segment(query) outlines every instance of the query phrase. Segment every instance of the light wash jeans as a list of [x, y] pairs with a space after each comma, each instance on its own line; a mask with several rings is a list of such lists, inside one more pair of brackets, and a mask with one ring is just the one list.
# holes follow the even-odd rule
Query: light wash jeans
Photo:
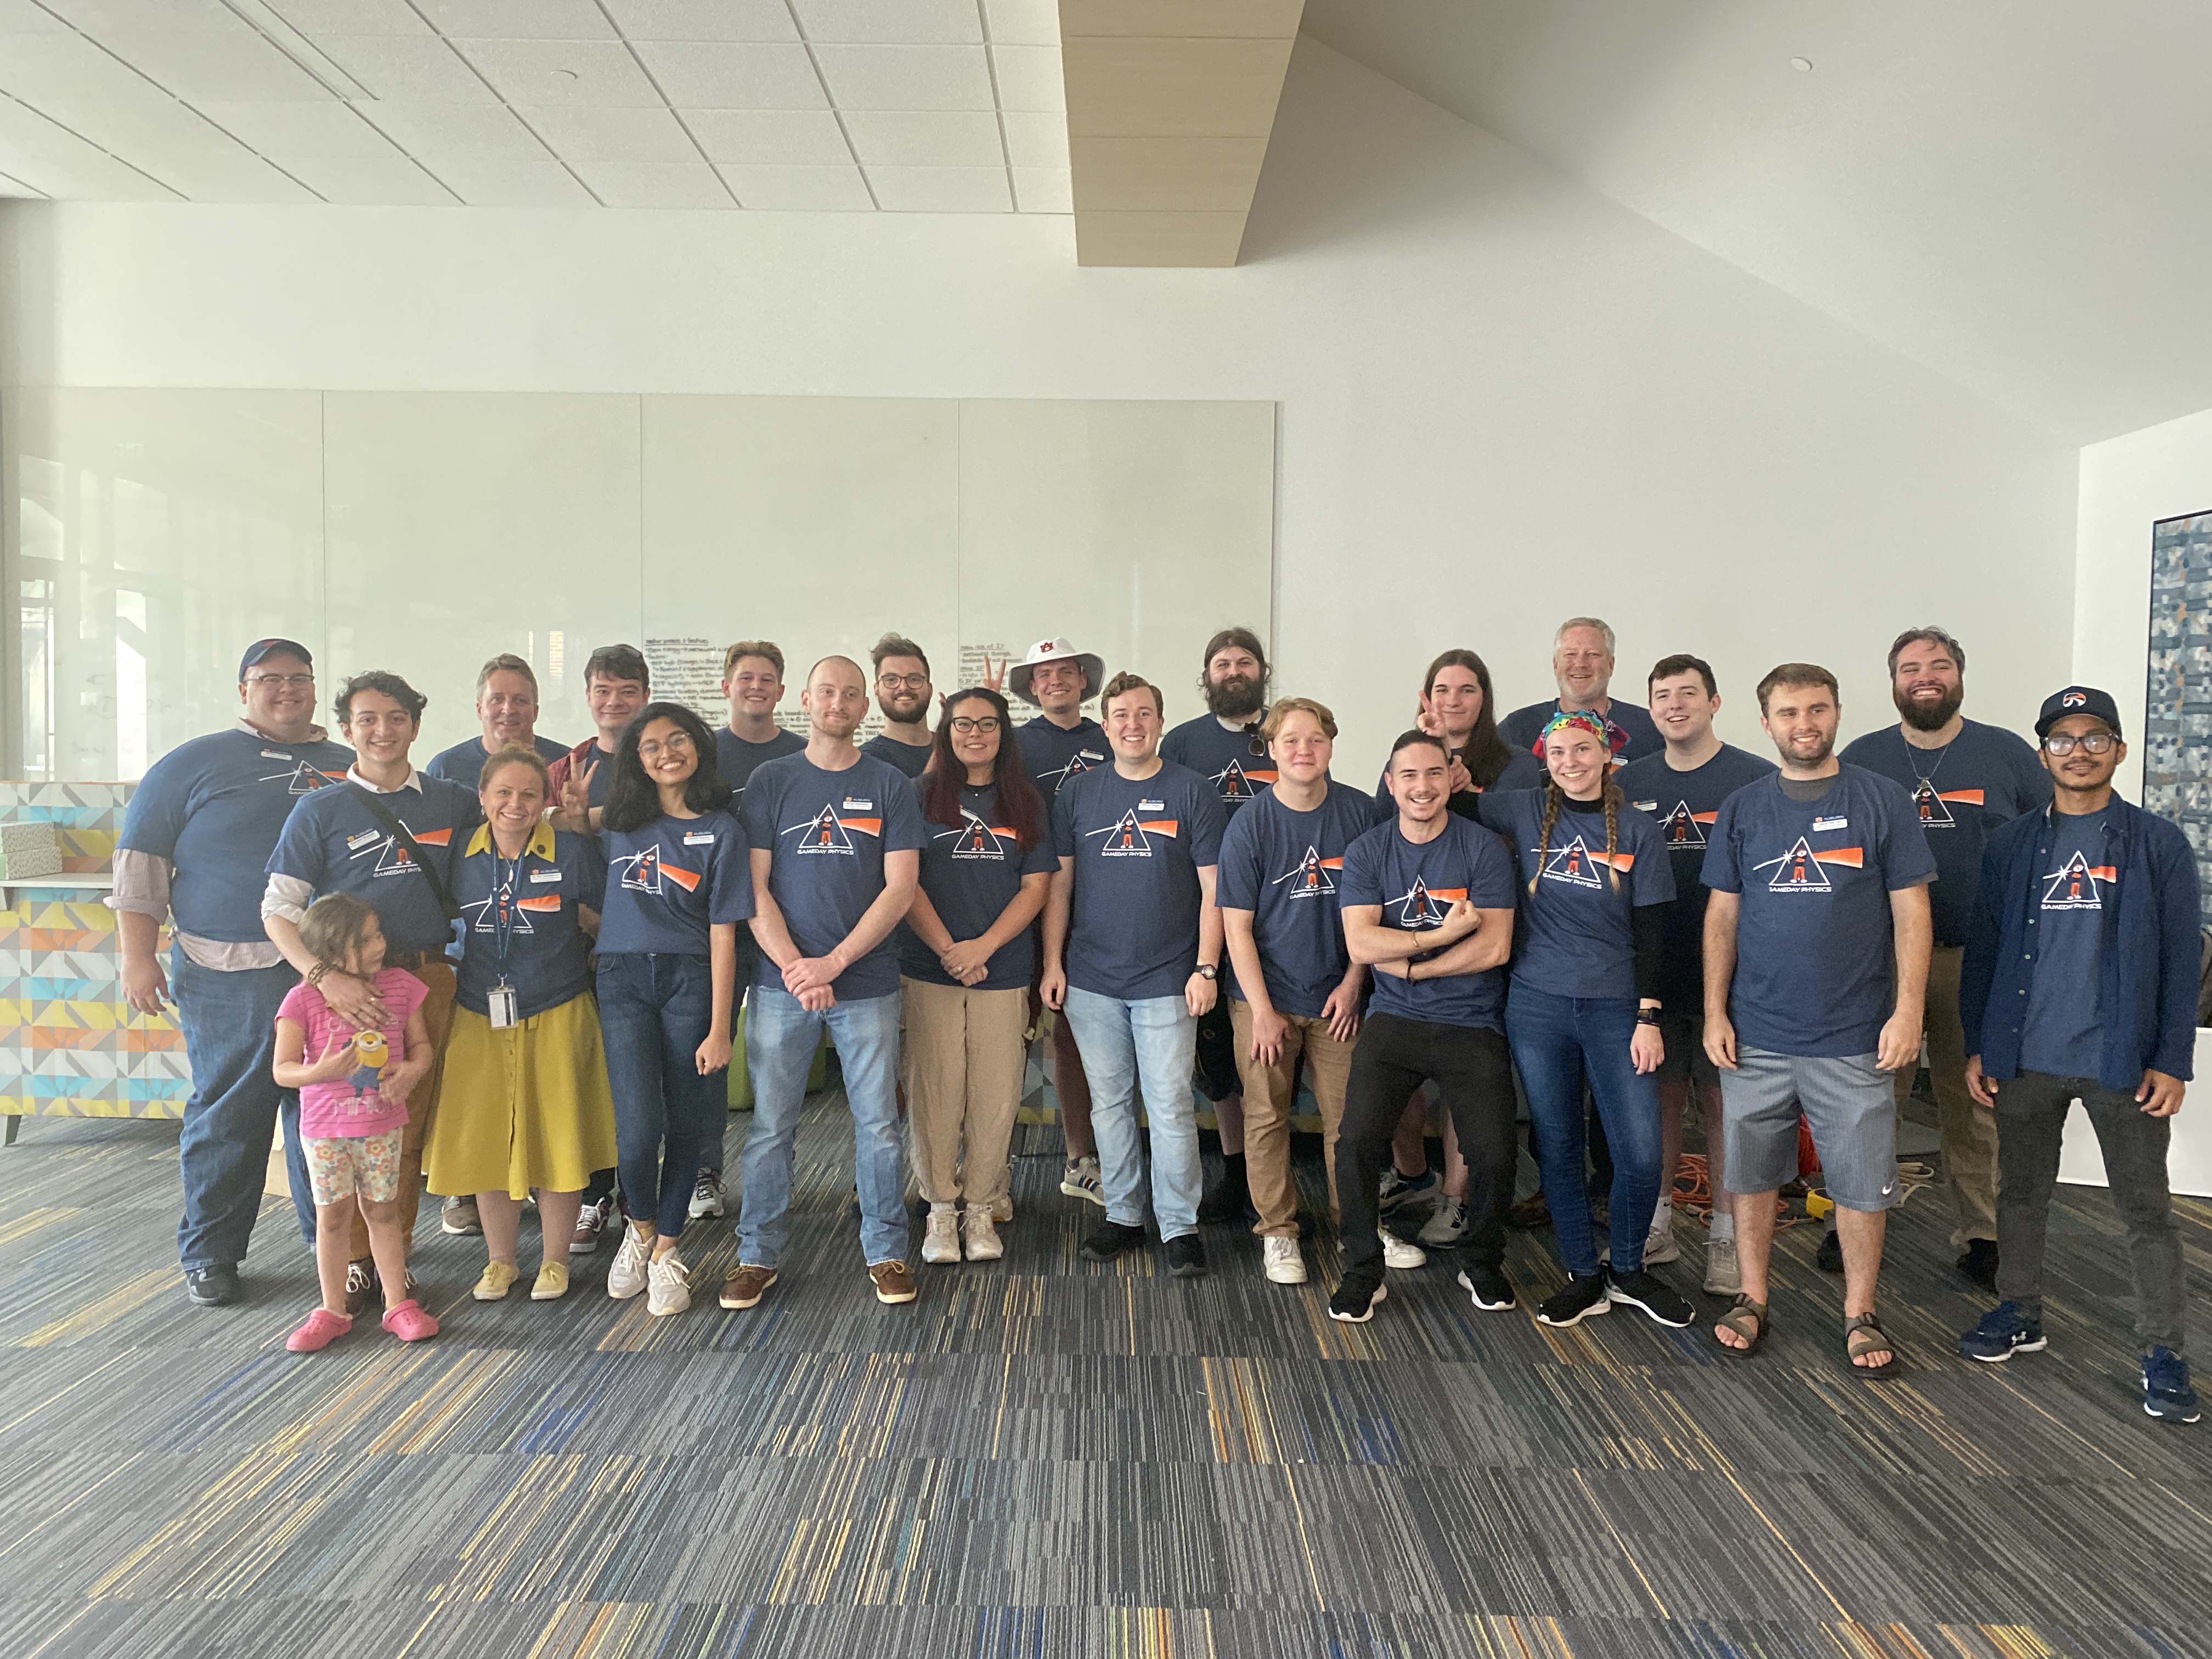
[[794, 1138], [810, 1066], [825, 1024], [840, 1057], [844, 1088], [853, 1115], [864, 1259], [868, 1265], [908, 1260], [909, 1231], [904, 1205], [901, 1141], [896, 1092], [901, 1006], [899, 994], [837, 1003], [825, 1013], [810, 1012], [787, 990], [755, 984], [747, 998], [746, 1053], [756, 1107], [742, 1156], [743, 1192], [738, 1229], [738, 1262], [774, 1268], [787, 1240]]
[[1115, 999], [1069, 986], [1064, 1006], [1091, 1089], [1092, 1115], [1109, 1221], [1128, 1226], [1143, 1225], [1145, 1177], [1144, 1154], [1134, 1110], [1140, 1085], [1152, 1136], [1153, 1209], [1163, 1241], [1197, 1232], [1196, 1210], [1201, 1194], [1202, 1173], [1194, 1117], [1193, 1076], [1197, 1026], [1182, 995], [1132, 1000]]

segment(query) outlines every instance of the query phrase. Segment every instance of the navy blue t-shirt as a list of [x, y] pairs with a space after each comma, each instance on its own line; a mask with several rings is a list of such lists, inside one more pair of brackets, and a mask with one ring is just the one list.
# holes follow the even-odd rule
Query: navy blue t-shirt
[[1071, 919], [1064, 967], [1069, 984], [1097, 994], [1133, 1001], [1180, 994], [1196, 966], [1203, 893], [1197, 871], [1218, 863], [1224, 816], [1208, 781], [1188, 769], [1164, 761], [1151, 777], [1132, 781], [1110, 765], [1068, 778], [1055, 802], [1053, 817], [1054, 853], [1074, 862]]
[[[1613, 763], [1618, 765], [1662, 751], [1665, 744], [1647, 709], [1614, 697], [1605, 714]], [[1510, 746], [1530, 753], [1540, 768], [1543, 764], [1542, 729], [1560, 709], [1557, 699], [1518, 708], [1498, 723], [1499, 736]]]
[[1607, 859], [1606, 817], [1601, 806], [1588, 811], [1571, 804], [1561, 811], [1546, 844], [1540, 836], [1547, 791], [1491, 792], [1480, 797], [1480, 821], [1512, 841], [1523, 893], [1513, 967], [1515, 982], [1562, 998], [1636, 998], [1632, 909], [1674, 901], [1674, 877], [1658, 832], [1648, 818], [1624, 805], [1614, 813], [1614, 851]]
[[[740, 799], [754, 771], [767, 761], [804, 751], [807, 739], [799, 732], [780, 728], [775, 737], [760, 744], [739, 737], [725, 725], [714, 732], [719, 776]], [[732, 810], [738, 810], [738, 803], [733, 802]]]
[[[1452, 904], [1464, 896], [1478, 909], [1511, 909], [1517, 894], [1511, 861], [1498, 837], [1462, 816], [1446, 814], [1443, 833], [1425, 844], [1407, 842], [1395, 817], [1355, 839], [1346, 852], [1340, 885], [1340, 907], [1380, 906], [1382, 927], [1422, 933], [1440, 927]], [[1433, 1024], [1503, 1030], [1504, 971], [1494, 968], [1474, 973], [1411, 981], [1379, 969], [1373, 972], [1372, 1012]]]
[[602, 908], [607, 867], [596, 840], [556, 830], [540, 822], [518, 860], [500, 857], [487, 824], [473, 831], [458, 862], [454, 896], [463, 913], [464, 951], [458, 973], [457, 997], [463, 1006], [479, 1014], [489, 1015], [488, 992], [502, 980], [516, 990], [518, 1018], [526, 1018], [565, 1004], [592, 988], [587, 956], [592, 945], [578, 924], [579, 908]]
[[[491, 757], [480, 736], [473, 737], [436, 754], [421, 769], [426, 775], [459, 785], [475, 793], [477, 790], [483, 766]], [[570, 747], [534, 733], [532, 744], [538, 754], [549, 763], [568, 755]]]
[[295, 805], [313, 793], [343, 779], [355, 757], [349, 748], [327, 740], [284, 744], [237, 727], [189, 740], [157, 760], [131, 793], [118, 847], [167, 859], [174, 866], [169, 901], [176, 928], [207, 939], [234, 943], [265, 941], [260, 908], [270, 858]]
[[[1525, 750], [1510, 749], [1504, 768], [1494, 781], [1452, 796], [1451, 809], [1465, 817], [1475, 817], [1475, 803], [1483, 793], [1541, 788], [1547, 777], [1543, 768]], [[1395, 817], [1395, 804], [1388, 785], [1389, 768], [1387, 763], [1378, 782], [1375, 797], [1383, 817]]]
[[1259, 741], [1257, 719], [1250, 728], [1226, 729], [1211, 712], [1172, 728], [1164, 738], [1159, 752], [1163, 759], [1197, 772], [1212, 785], [1226, 813], [1232, 816], [1277, 780], [1274, 761]]
[[1898, 726], [1890, 726], [1853, 739], [1838, 758], [1897, 781], [1912, 799], [1939, 874], [1930, 896], [1935, 944], [1963, 945], [1988, 836], [2002, 822], [2050, 805], [2053, 787], [2033, 748], [2009, 730], [1966, 720], [1958, 736], [1943, 750], [1921, 750], [1907, 744]]
[[[1376, 813], [1373, 799], [1332, 779], [1322, 804], [1311, 811], [1293, 811], [1269, 787], [1232, 818], [1223, 837], [1217, 877], [1217, 902], [1221, 908], [1250, 911], [1267, 1000], [1277, 1013], [1316, 1018], [1349, 969], [1338, 891], [1344, 857], [1352, 842], [1376, 825]], [[1237, 983], [1232, 964], [1225, 975], [1230, 994], [1249, 1000], [1249, 994]]]
[[1074, 727], [1063, 729], [1041, 715], [1017, 727], [1016, 737], [1020, 753], [1035, 782], [1048, 804], [1054, 799], [1066, 779], [1111, 763], [1111, 744], [1098, 721], [1084, 716]]
[[1723, 801], [1711, 834], [1701, 878], [1711, 890], [1741, 894], [1729, 1012], [1741, 1045], [1800, 1058], [1872, 1054], [1895, 1001], [1891, 894], [1929, 879], [1936, 869], [1911, 802], [1899, 785], [1853, 765], [1844, 763], [1829, 791], [1812, 802], [1792, 801], [1782, 790], [1778, 773], [1738, 790]]
[[[911, 782], [889, 763], [862, 755], [850, 769], [823, 770], [800, 753], [769, 762], [753, 774], [743, 802], [743, 823], [752, 848], [773, 853], [769, 889], [795, 947], [807, 958], [823, 957], [848, 936], [884, 889], [884, 854], [921, 849], [925, 830]], [[831, 988], [842, 1001], [893, 995], [899, 990], [896, 928], [866, 957], [848, 967]], [[756, 967], [755, 984], [781, 989], [781, 973], [763, 951]]]
[[[392, 955], [442, 951], [453, 933], [424, 871], [356, 795], [356, 786], [341, 784], [308, 795], [288, 819], [265, 871], [306, 881], [318, 897], [334, 891], [355, 894], [373, 906]], [[477, 792], [416, 773], [408, 787], [374, 798], [406, 830], [451, 893], [457, 852], [482, 818]]]
[[2023, 1069], [2067, 1078], [2096, 1078], [2101, 1063], [2100, 991], [2104, 902], [2118, 873], [2106, 848], [2107, 810], [2087, 815], [2053, 814], [2050, 859], [2041, 875], [2029, 921], [2037, 952], [2019, 1062]]
[[662, 814], [640, 830], [624, 832], [605, 828], [597, 840], [607, 860], [599, 952], [711, 956], [711, 927], [746, 921], [755, 913], [749, 852], [744, 831], [726, 809], [688, 818]]
[[[1036, 825], [1036, 842], [1025, 852], [999, 814], [994, 786], [963, 787], [960, 793], [961, 824], [949, 827], [926, 820], [919, 886], [954, 941], [977, 939], [988, 931], [1018, 894], [1024, 877], [1055, 872], [1059, 864], [1051, 847], [1048, 823]], [[1026, 927], [990, 957], [987, 976], [975, 989], [1027, 988], [1036, 966], [1036, 930]], [[937, 956], [903, 922], [897, 932], [901, 972], [907, 977], [942, 986], [960, 983], [943, 969]], [[928, 781], [918, 779], [915, 785], [917, 813], [929, 787]]]
[[1698, 1014], [1703, 1007], [1702, 931], [1710, 890], [1700, 880], [1710, 831], [1722, 803], [1737, 789], [1778, 770], [1773, 762], [1725, 743], [1701, 766], [1686, 770], [1673, 769], [1665, 753], [1644, 757], [1618, 769], [1613, 776], [1632, 809], [1649, 817], [1657, 826], [1673, 870], [1676, 896], [1667, 914], [1660, 996], [1668, 1012]]
[[897, 741], [884, 734], [879, 734], [859, 747], [861, 753], [885, 762], [909, 780], [917, 777], [926, 769], [933, 751], [933, 744], [914, 745]]

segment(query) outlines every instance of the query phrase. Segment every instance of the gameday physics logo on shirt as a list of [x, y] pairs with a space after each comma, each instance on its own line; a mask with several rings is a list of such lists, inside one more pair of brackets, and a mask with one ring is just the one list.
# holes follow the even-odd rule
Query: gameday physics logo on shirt
[[1541, 872], [1542, 878], [1594, 888], [1605, 884], [1597, 872], [1599, 867], [1609, 865], [1616, 872], [1627, 873], [1635, 861], [1635, 854], [1617, 852], [1608, 854], [1601, 850], [1590, 848], [1578, 834], [1571, 842], [1552, 848]]
[[624, 890], [657, 896], [664, 894], [663, 878], [687, 892], [696, 892], [702, 879], [701, 873], [675, 865], [664, 863], [661, 848], [657, 843], [641, 852], [612, 860], [611, 869], [621, 871], [618, 884]]
[[[285, 783], [287, 793], [295, 796], [304, 795], [330, 784], [344, 781], [344, 772], [330, 773], [317, 769], [308, 762], [302, 760], [291, 766], [289, 769], [261, 775], [256, 781], [280, 781]], [[294, 757], [264, 748], [259, 751], [261, 757], [279, 762], [291, 762]]]
[[1949, 808], [1954, 805], [1983, 806], [1985, 803], [1985, 792], [1978, 787], [1940, 793], [1935, 790], [1930, 781], [1923, 778], [1911, 795], [1923, 829], [1955, 828], [1956, 821]]
[[[370, 832], [348, 839], [349, 860], [365, 856], [373, 851], [378, 854], [378, 860], [371, 873], [372, 879], [391, 876], [420, 875], [422, 871], [396, 836]], [[446, 829], [417, 832], [409, 830], [417, 846], [444, 847], [450, 843], [452, 830]]]
[[1016, 833], [1011, 827], [992, 826], [963, 808], [962, 825], [938, 831], [932, 838], [936, 841], [953, 841], [948, 855], [957, 860], [981, 860], [1002, 861], [1006, 855], [1006, 848], [1016, 843]]
[[1635, 803], [1638, 809], [1655, 814], [1664, 842], [1671, 849], [1693, 849], [1705, 848], [1707, 844], [1705, 829], [1717, 821], [1717, 811], [1696, 812], [1690, 809], [1686, 800], [1679, 799], [1674, 807], [1662, 816], [1656, 816], [1656, 803]]
[[1272, 785], [1279, 780], [1279, 773], [1274, 769], [1248, 769], [1233, 757], [1221, 772], [1211, 778], [1221, 799], [1243, 802], [1255, 799], [1261, 787]]
[[1408, 892], [1388, 901], [1389, 905], [1396, 907], [1396, 925], [1403, 929], [1422, 931], [1440, 927], [1451, 905], [1468, 897], [1467, 888], [1431, 888], [1418, 875]]
[[1772, 869], [1776, 872], [1767, 884], [1770, 890], [1814, 893], [1831, 893], [1834, 889], [1826, 872], [1829, 866], [1853, 869], [1863, 868], [1863, 848], [1856, 847], [1814, 850], [1802, 835], [1783, 857], [1753, 865], [1753, 871]]
[[854, 833], [881, 837], [881, 817], [857, 815], [875, 811], [873, 800], [847, 797], [840, 803], [826, 804], [806, 823], [781, 830], [780, 835], [799, 835], [793, 850], [800, 854], [858, 855], [851, 837]]
[[1333, 896], [1338, 891], [1332, 872], [1342, 870], [1343, 858], [1322, 859], [1316, 848], [1310, 846], [1298, 863], [1285, 873], [1271, 879], [1270, 886], [1280, 886], [1286, 883], [1292, 884], [1284, 896], [1291, 900]]
[[1140, 800], [1135, 808], [1126, 811], [1115, 823], [1104, 829], [1085, 832], [1087, 837], [1103, 837], [1099, 854], [1108, 857], [1152, 857], [1152, 836], [1176, 839], [1179, 831], [1179, 819], [1164, 817], [1139, 818], [1139, 812], [1164, 812], [1164, 800]]
[[2085, 855], [2077, 850], [2059, 869], [2045, 876], [2046, 886], [2039, 908], [2044, 910], [2102, 910], [2102, 887], [2117, 880], [2117, 866], [2088, 865]]

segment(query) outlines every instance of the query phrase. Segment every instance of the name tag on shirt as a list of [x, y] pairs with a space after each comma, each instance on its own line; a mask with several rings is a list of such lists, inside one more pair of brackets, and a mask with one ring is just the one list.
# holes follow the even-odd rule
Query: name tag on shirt
[[848, 798], [842, 802], [842, 810], [847, 811], [865, 811], [873, 810], [872, 799]]
[[1164, 799], [1140, 799], [1138, 805], [1138, 810], [1143, 811], [1164, 811]]
[[261, 757], [281, 761], [290, 762], [295, 758], [292, 755], [264, 749], [258, 752]]
[[1655, 800], [1640, 800], [1631, 803], [1634, 810], [1648, 812], [1656, 811], [1658, 803]]
[[383, 839], [383, 832], [380, 830], [371, 830], [349, 837], [344, 842], [348, 850], [357, 849]]
[[710, 831], [693, 831], [685, 833], [683, 838], [684, 844], [687, 846], [712, 845], [716, 838], [714, 833]]
[[1848, 818], [1844, 817], [1818, 817], [1814, 821], [1811, 827], [1815, 831], [1844, 830], [1848, 827]]
[[562, 872], [558, 869], [542, 869], [532, 871], [529, 879], [533, 883], [557, 883], [562, 879]]

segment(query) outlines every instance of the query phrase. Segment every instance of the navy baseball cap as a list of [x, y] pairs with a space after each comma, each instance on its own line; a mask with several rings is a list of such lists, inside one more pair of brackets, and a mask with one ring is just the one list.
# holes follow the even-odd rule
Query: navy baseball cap
[[2040, 741], [2058, 720], [2074, 715], [2087, 715], [2101, 720], [2117, 738], [2122, 735], [2121, 720], [2115, 702], [2108, 693], [2093, 687], [2070, 686], [2052, 694], [2043, 702], [2034, 730]]
[[310, 669], [313, 667], [313, 657], [306, 647], [295, 641], [280, 637], [260, 639], [247, 647], [240, 660], [238, 678], [243, 682], [248, 670], [268, 656], [281, 652], [294, 655]]

